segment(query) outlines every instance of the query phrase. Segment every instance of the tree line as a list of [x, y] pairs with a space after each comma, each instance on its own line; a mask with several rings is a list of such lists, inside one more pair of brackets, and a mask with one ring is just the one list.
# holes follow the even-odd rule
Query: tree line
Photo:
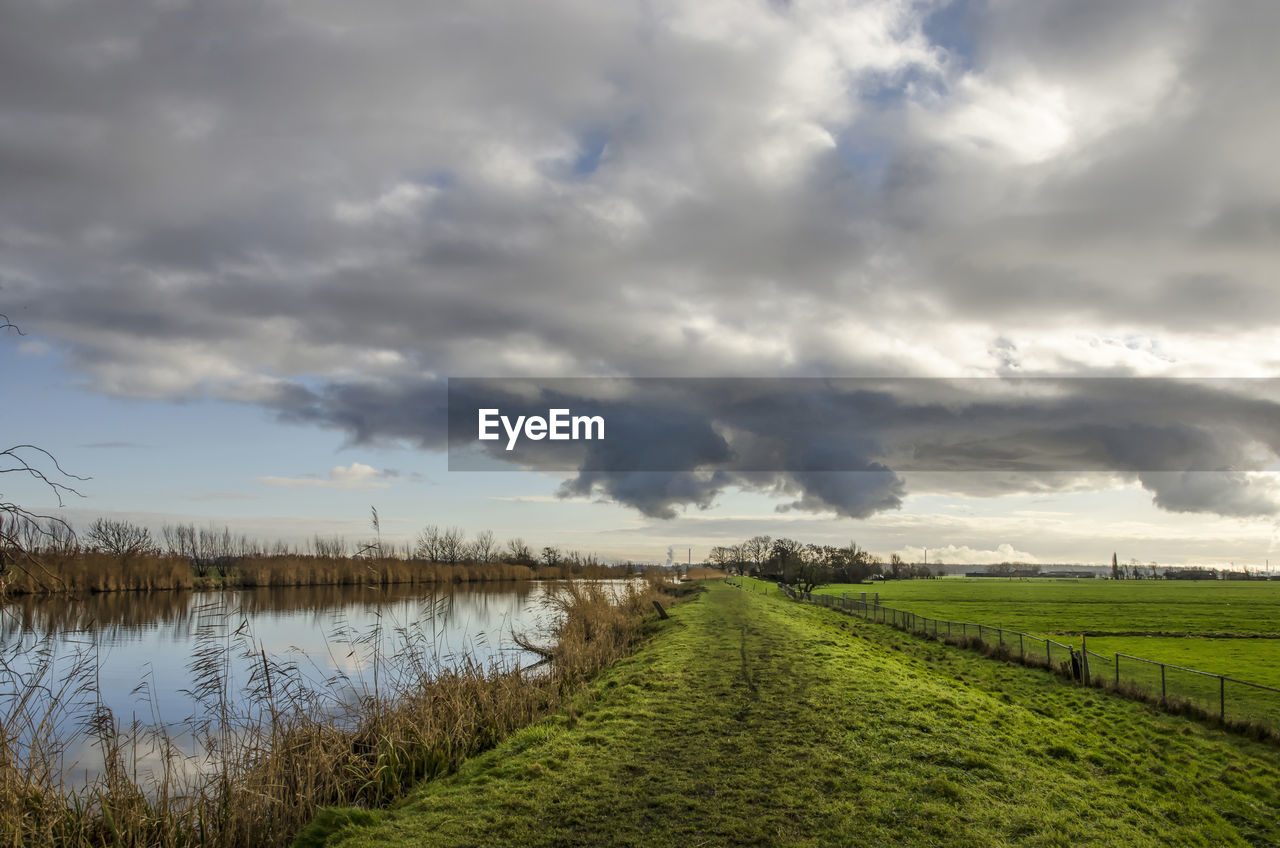
[[[586, 568], [605, 567], [597, 554], [548, 545], [536, 548], [517, 536], [500, 543], [492, 530], [481, 530], [471, 537], [460, 527], [428, 524], [411, 543], [391, 544], [382, 541], [379, 521], [374, 510], [375, 538], [352, 542], [342, 535], [316, 536], [298, 545], [280, 541], [264, 543], [223, 526], [200, 527], [193, 523], [162, 524], [158, 538], [147, 527], [122, 519], [98, 518], [79, 533], [66, 522], [56, 518], [23, 519], [0, 514], [0, 549], [11, 539], [14, 549], [66, 558], [82, 553], [105, 553], [124, 561], [147, 556], [170, 556], [188, 560], [197, 576], [224, 573], [231, 563], [249, 557], [288, 557], [396, 559], [451, 565], [509, 564], [540, 568], [559, 568], [574, 573]], [[620, 562], [619, 566], [639, 571], [640, 565]]]

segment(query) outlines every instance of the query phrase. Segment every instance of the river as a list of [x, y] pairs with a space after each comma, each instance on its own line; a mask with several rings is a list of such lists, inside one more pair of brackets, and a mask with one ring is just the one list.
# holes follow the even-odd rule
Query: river
[[[555, 583], [519, 582], [499, 584], [466, 584], [439, 588], [322, 586], [215, 592], [110, 593], [73, 598], [50, 596], [15, 598], [0, 608], [0, 724], [9, 734], [56, 734], [64, 746], [62, 771], [76, 783], [96, 775], [102, 761], [85, 730], [86, 718], [105, 706], [120, 727], [163, 728], [185, 748], [191, 748], [191, 729], [217, 709], [253, 708], [249, 691], [270, 680], [278, 690], [303, 685], [313, 694], [331, 695], [333, 704], [393, 692], [396, 681], [386, 679], [397, 668], [446, 669], [468, 661], [505, 668], [535, 664], [539, 658], [512, 643], [512, 631], [536, 636], [550, 623], [552, 614], [545, 600]], [[388, 662], [396, 654], [410, 662]], [[47, 721], [35, 731], [37, 717]]]

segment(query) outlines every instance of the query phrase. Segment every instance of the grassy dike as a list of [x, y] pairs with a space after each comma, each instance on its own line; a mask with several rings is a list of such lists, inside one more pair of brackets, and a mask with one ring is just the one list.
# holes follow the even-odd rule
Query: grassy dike
[[1280, 845], [1280, 750], [1105, 694], [1071, 687], [1046, 672], [998, 662], [819, 608], [795, 604], [777, 596], [713, 583], [700, 597], [678, 606], [647, 646], [603, 672], [567, 711], [518, 732], [494, 749], [466, 762], [455, 775], [424, 784], [395, 808], [381, 812], [327, 810], [299, 840], [301, 846], [698, 846], [702, 845], [1209, 846]]

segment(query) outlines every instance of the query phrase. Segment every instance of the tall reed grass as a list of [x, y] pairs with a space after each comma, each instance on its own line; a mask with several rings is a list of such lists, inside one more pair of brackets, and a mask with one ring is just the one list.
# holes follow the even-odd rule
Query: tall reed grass
[[146, 591], [222, 587], [233, 588], [284, 587], [311, 585], [343, 585], [440, 584], [524, 580], [558, 575], [538, 575], [528, 566], [497, 563], [458, 565], [399, 559], [337, 558], [292, 555], [239, 557], [228, 561], [223, 575], [197, 578], [188, 559], [179, 556], [139, 555], [124, 558], [104, 553], [79, 552], [65, 555], [45, 553], [14, 563], [0, 577], [0, 596], [11, 595], [80, 592]]
[[0, 596], [9, 595], [80, 592], [143, 591], [195, 588], [197, 582], [187, 561], [176, 557], [141, 555], [124, 559], [105, 553], [86, 552], [64, 555], [45, 553], [16, 560], [0, 577]]
[[[87, 652], [70, 672], [57, 672], [47, 646], [38, 646], [23, 672], [0, 667], [0, 732], [0, 844], [80, 846], [279, 846], [288, 844], [323, 805], [378, 807], [403, 794], [414, 782], [454, 770], [461, 761], [556, 707], [590, 675], [633, 648], [645, 630], [661, 587], [650, 581], [621, 589], [578, 581], [552, 594], [556, 622], [542, 637], [550, 664], [537, 671], [484, 667], [467, 658], [444, 665], [432, 649], [433, 634], [419, 627], [398, 628], [398, 649], [387, 653], [381, 631], [338, 634], [362, 668], [315, 684], [295, 666], [269, 656], [237, 622], [213, 613], [202, 618], [192, 665], [192, 694], [201, 710], [187, 729], [195, 746], [164, 727], [122, 726], [98, 698], [94, 656]], [[65, 758], [87, 743], [95, 746], [104, 766], [86, 785], [73, 785], [67, 775]], [[238, 693], [231, 691], [228, 671], [233, 650], [254, 659], [257, 670]]]

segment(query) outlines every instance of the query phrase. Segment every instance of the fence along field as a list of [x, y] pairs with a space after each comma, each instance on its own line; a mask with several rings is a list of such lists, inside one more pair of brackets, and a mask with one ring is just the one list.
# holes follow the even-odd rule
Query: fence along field
[[[829, 586], [810, 597], [813, 601], [915, 632], [982, 645], [1022, 660], [1070, 673], [1071, 651], [1087, 641], [1087, 666], [1078, 671], [1095, 685], [1110, 686], [1136, 696], [1280, 736], [1280, 673], [1273, 661], [1280, 651], [1280, 583], [1250, 583], [1234, 585], [1185, 583], [1163, 584], [1157, 581], [973, 581], [945, 580], [878, 584], [867, 594], [865, 585]], [[927, 614], [940, 609], [993, 613], [991, 618], [946, 618]], [[894, 596], [918, 609], [891, 608], [886, 602]], [[1179, 621], [1188, 629], [1174, 637]], [[1177, 647], [1162, 654], [1157, 649], [1172, 645]], [[1237, 669], [1258, 672], [1248, 678]], [[1015, 629], [1013, 622], [1036, 629]]]
[[[984, 623], [1041, 636], [1079, 647], [1081, 634], [1087, 635], [1090, 649], [1108, 655], [1119, 652], [1207, 670], [1280, 688], [1280, 582], [1055, 580], [959, 579], [892, 581], [873, 586], [884, 605], [939, 619]], [[835, 584], [818, 589], [820, 593], [855, 597], [870, 586]]]
[[1027, 632], [1103, 636], [1160, 634], [1174, 636], [1280, 636], [1280, 581], [1199, 581], [1068, 579], [946, 578], [933, 580], [882, 581], [873, 585], [834, 584], [820, 588], [822, 594], [858, 593], [873, 588], [883, 604], [943, 619], [989, 622]]

